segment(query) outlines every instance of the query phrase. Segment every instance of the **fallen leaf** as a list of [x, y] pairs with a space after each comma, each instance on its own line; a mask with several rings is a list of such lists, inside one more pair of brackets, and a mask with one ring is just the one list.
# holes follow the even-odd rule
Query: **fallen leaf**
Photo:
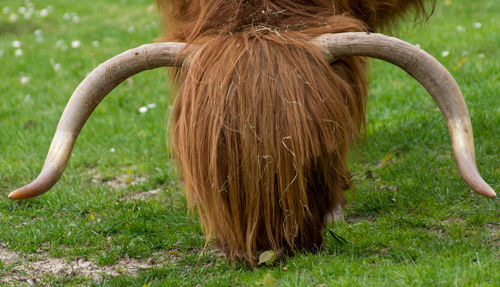
[[255, 285], [259, 286], [272, 287], [275, 285], [275, 280], [270, 273], [266, 273], [263, 278], [262, 280], [259, 280], [255, 282]]
[[463, 65], [465, 63], [469, 60], [467, 59], [469, 58], [465, 57], [463, 58], [455, 65], [454, 70], [456, 70], [460, 69]]
[[268, 265], [272, 264], [275, 261], [276, 257], [276, 252], [273, 250], [263, 252], [259, 257], [259, 260], [258, 265], [265, 263]]
[[263, 285], [266, 287], [271, 287], [275, 285], [275, 280], [271, 274], [270, 273], [266, 273], [263, 279]]
[[393, 158], [393, 154], [388, 154], [382, 159], [381, 164], [385, 166], [386, 165], [387, 165], [389, 161]]

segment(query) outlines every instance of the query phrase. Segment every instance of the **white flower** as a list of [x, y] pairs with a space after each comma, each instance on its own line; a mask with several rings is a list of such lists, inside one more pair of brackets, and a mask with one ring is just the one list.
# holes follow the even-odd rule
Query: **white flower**
[[65, 20], [69, 20], [71, 17], [72, 16], [68, 13], [66, 13], [63, 15], [63, 19]]
[[64, 44], [64, 40], [59, 40], [55, 43], [55, 47], [58, 48], [62, 47]]
[[459, 25], [459, 26], [456, 27], [457, 31], [460, 32], [464, 32], [467, 30], [465, 28]]
[[477, 56], [480, 58], [485, 58], [485, 54], [482, 53]]
[[77, 15], [73, 15], [72, 19], [74, 23], [79, 23], [80, 21], [80, 17]]
[[474, 28], [479, 29], [483, 26], [482, 25], [480, 22], [477, 22], [473, 24]]
[[99, 45], [99, 41], [93, 41], [92, 44], [94, 47], [98, 47]]
[[446, 57], [451, 53], [448, 51], [443, 51], [441, 54], [442, 57]]
[[17, 14], [10, 14], [9, 17], [9, 21], [12, 22], [13, 22], [17, 21], [18, 18]]
[[146, 106], [150, 109], [152, 109], [156, 107], [156, 104], [154, 103], [150, 104], [149, 104]]
[[23, 85], [27, 84], [30, 80], [30, 78], [26, 76], [22, 76], [20, 80], [21, 84]]
[[146, 113], [148, 111], [148, 107], [144, 106], [142, 107], [140, 107], [139, 110], [140, 113]]
[[39, 15], [42, 17], [44, 17], [48, 16], [49, 10], [46, 8], [41, 10]]
[[420, 44], [417, 43], [417, 44], [414, 45], [418, 48], [421, 48]]
[[59, 71], [61, 68], [61, 64], [57, 63], [55, 63], [53, 59], [50, 59], [50, 63], [53, 68], [55, 71]]
[[21, 46], [21, 42], [17, 40], [16, 40], [12, 42], [12, 47], [16, 48], [20, 48]]
[[2, 9], [3, 13], [4, 14], [8, 14], [10, 11], [9, 7], [5, 7]]
[[110, 151], [112, 153], [114, 153], [116, 151], [115, 148], [111, 148]]
[[27, 12], [27, 8], [25, 7], [21, 7], [23, 6], [19, 7], [18, 12], [21, 14], [23, 14]]
[[77, 49], [75, 48], [79, 48], [81, 46], [81, 42], [77, 40], [76, 40], [71, 43], [71, 47]]
[[21, 49], [17, 49], [15, 52], [15, 56], [18, 57], [22, 56], [23, 54], [23, 50]]
[[42, 42], [43, 40], [42, 33], [43, 32], [39, 29], [34, 32], [34, 33], [36, 37], [36, 41], [38, 42]]
[[133, 33], [135, 29], [132, 25], [131, 27], [128, 28], [128, 32], [131, 33]]

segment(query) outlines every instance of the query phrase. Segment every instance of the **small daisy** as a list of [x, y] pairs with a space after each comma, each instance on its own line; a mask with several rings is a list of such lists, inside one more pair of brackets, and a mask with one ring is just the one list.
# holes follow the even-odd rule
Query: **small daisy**
[[53, 68], [55, 71], [59, 71], [61, 68], [61, 64], [57, 63], [55, 63], [53, 59], [50, 59], [50, 63]]
[[146, 113], [148, 111], [148, 107], [144, 106], [142, 107], [140, 107], [139, 110], [140, 113]]
[[77, 40], [76, 40], [71, 43], [71, 47], [75, 49], [80, 47], [81, 46], [81, 42]]
[[26, 19], [30, 19], [32, 17], [33, 13], [31, 10], [29, 11], [28, 12], [24, 14], [24, 18]]
[[443, 51], [441, 54], [442, 57], [446, 57], [451, 53], [448, 51]]
[[21, 84], [23, 85], [27, 84], [30, 80], [30, 78], [26, 76], [22, 76], [20, 80]]
[[62, 47], [64, 44], [64, 40], [59, 40], [55, 43], [55, 47], [58, 48]]
[[465, 32], [466, 30], [464, 27], [459, 25], [459, 26], [456, 27], [457, 31], [460, 32]]
[[21, 49], [17, 49], [15, 52], [15, 56], [18, 57], [22, 56], [23, 54], [23, 50]]
[[473, 24], [474, 28], [479, 29], [483, 26], [482, 25], [480, 22], [477, 22]]
[[156, 104], [154, 103], [150, 104], [149, 104], [146, 106], [150, 109], [152, 109], [156, 107]]
[[49, 11], [46, 7], [45, 9], [42, 9], [39, 13], [40, 16], [43, 17], [47, 17], [49, 13]]
[[12, 47], [16, 48], [20, 48], [21, 46], [21, 42], [17, 40], [16, 40], [12, 42]]
[[2, 10], [3, 14], [8, 14], [10, 11], [9, 7], [4, 7]]
[[10, 14], [9, 17], [9, 21], [12, 22], [16, 22], [18, 18], [17, 14], [13, 13], [15, 14]]

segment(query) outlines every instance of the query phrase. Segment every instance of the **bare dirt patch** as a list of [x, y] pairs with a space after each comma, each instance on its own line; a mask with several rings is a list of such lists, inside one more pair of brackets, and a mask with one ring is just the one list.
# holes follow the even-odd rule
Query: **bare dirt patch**
[[490, 231], [491, 245], [496, 248], [499, 248], [500, 250], [500, 224], [498, 223], [495, 224], [491, 223], [489, 224], [486, 225], [486, 226]]
[[101, 173], [94, 169], [89, 170], [89, 174], [92, 178], [91, 177], [91, 182], [95, 184], [105, 184], [115, 189], [123, 189], [129, 186], [138, 185], [136, 184], [142, 183], [147, 181], [147, 178], [130, 174], [130, 173], [123, 174], [109, 178], [104, 178]]
[[137, 192], [129, 194], [124, 195], [120, 200], [129, 201], [139, 200], [143, 200], [143, 201], [151, 199], [163, 192], [161, 189], [155, 189], [153, 190]]
[[113, 276], [126, 275], [133, 276], [142, 270], [161, 266], [165, 260], [152, 260], [144, 261], [137, 259], [127, 258], [123, 258], [109, 266], [98, 266], [87, 259], [67, 260], [60, 258], [51, 257], [46, 254], [22, 254], [14, 251], [8, 250], [0, 245], [0, 263], [2, 268], [0, 270], [0, 285], [7, 284], [14, 286], [21, 284], [32, 286], [43, 284], [39, 278], [43, 278], [49, 275], [53, 275], [64, 278], [82, 276], [97, 281], [102, 280], [103, 276]]
[[357, 223], [365, 221], [374, 222], [378, 219], [377, 218], [376, 216], [368, 215], [364, 216], [355, 214], [351, 214], [346, 216], [346, 222], [349, 223]]

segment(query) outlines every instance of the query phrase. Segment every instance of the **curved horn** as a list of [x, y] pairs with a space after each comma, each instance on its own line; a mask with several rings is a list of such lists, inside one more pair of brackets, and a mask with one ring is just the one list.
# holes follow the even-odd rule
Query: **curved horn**
[[472, 128], [466, 104], [457, 83], [449, 72], [434, 58], [424, 51], [410, 44], [398, 39], [380, 34], [359, 32], [352, 33], [328, 34], [314, 38], [313, 43], [321, 48], [326, 58], [331, 61], [344, 56], [366, 56], [380, 59], [399, 66], [418, 81], [431, 95], [441, 111], [447, 123], [456, 164], [463, 179], [473, 190], [482, 195], [492, 198], [496, 196], [495, 192], [481, 177], [476, 167]]
[[172, 43], [158, 43], [145, 45], [129, 50], [110, 59], [97, 67], [84, 79], [74, 92], [65, 108], [58, 125], [42, 170], [40, 174], [33, 182], [26, 186], [11, 192], [8, 197], [15, 200], [31, 198], [42, 194], [49, 190], [59, 179], [65, 168], [77, 137], [81, 129], [93, 111], [106, 95], [124, 80], [140, 72], [160, 67], [181, 65], [183, 59], [177, 57], [186, 45], [182, 43]]
[[[312, 42], [320, 47], [328, 60], [332, 61], [336, 58], [347, 56], [365, 56], [377, 58], [390, 62], [402, 68], [420, 82], [436, 101], [447, 122], [456, 163], [463, 178], [468, 185], [478, 193], [488, 197], [496, 197], [495, 192], [480, 176], [476, 166], [472, 130], [470, 120], [465, 102], [458, 86], [454, 79], [440, 63], [427, 53], [401, 40], [379, 34], [374, 34], [359, 32], [328, 34], [316, 38]], [[111, 90], [128, 77], [145, 70], [165, 66], [173, 66], [183, 61], [176, 61], [177, 55], [186, 45], [182, 43], [156, 43], [142, 46], [125, 52], [109, 60], [94, 70], [78, 87], [69, 101], [58, 126], [42, 171], [36, 180], [30, 184], [9, 194], [10, 199], [24, 199], [37, 196], [47, 191], [57, 182], [65, 167], [78, 133], [94, 109]]]

